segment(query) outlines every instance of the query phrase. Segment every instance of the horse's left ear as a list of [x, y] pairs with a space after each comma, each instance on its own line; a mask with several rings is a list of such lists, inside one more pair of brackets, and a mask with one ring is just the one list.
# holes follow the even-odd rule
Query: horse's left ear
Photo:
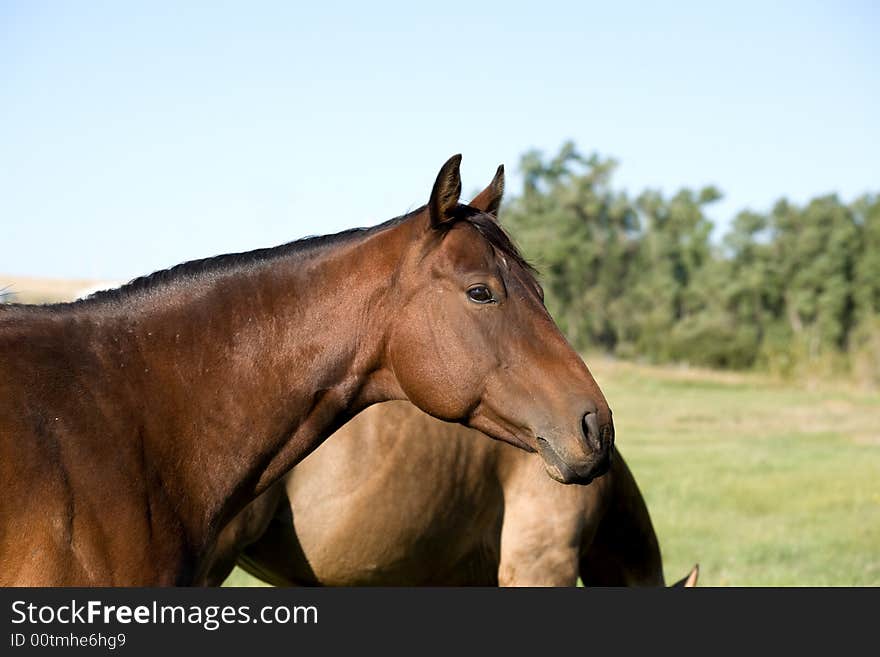
[[460, 175], [460, 164], [462, 157], [460, 153], [452, 157], [443, 165], [436, 179], [428, 205], [430, 220], [432, 226], [436, 227], [450, 220], [458, 203], [462, 187]]
[[502, 163], [498, 168], [494, 177], [488, 186], [471, 201], [469, 205], [497, 219], [500, 206], [504, 191], [504, 166]]

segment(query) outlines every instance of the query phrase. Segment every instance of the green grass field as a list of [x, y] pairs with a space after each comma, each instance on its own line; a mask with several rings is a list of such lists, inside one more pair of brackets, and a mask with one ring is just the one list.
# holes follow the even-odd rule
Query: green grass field
[[[618, 443], [645, 495], [661, 543], [667, 580], [678, 579], [699, 561], [702, 585], [778, 585], [783, 586], [880, 585], [880, 393], [838, 385], [801, 386], [751, 374], [731, 374], [675, 368], [650, 367], [596, 359], [587, 359], [614, 410]], [[252, 585], [258, 582], [237, 569], [226, 583], [230, 585]]]
[[701, 565], [701, 583], [708, 585], [880, 585], [880, 393], [832, 385], [804, 387], [756, 376], [645, 367], [597, 361], [592, 369], [614, 410], [619, 445], [644, 493], [661, 542], [667, 578], [680, 577], [697, 560]]

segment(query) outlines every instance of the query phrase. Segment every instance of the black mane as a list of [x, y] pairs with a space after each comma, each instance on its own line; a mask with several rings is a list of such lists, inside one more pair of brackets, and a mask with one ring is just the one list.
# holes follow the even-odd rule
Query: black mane
[[[349, 229], [335, 234], [307, 237], [278, 246], [237, 253], [226, 254], [189, 261], [136, 278], [117, 288], [95, 292], [84, 299], [68, 302], [38, 305], [20, 304], [0, 304], [0, 308], [23, 308], [64, 309], [106, 302], [119, 302], [149, 291], [166, 286], [174, 286], [200, 278], [246, 270], [269, 261], [299, 254], [306, 255], [316, 249], [342, 244], [401, 223], [424, 211], [424, 206], [413, 211], [371, 227]], [[467, 205], [459, 205], [452, 219], [442, 225], [441, 229], [447, 231], [457, 224], [466, 223], [474, 227], [497, 251], [511, 259], [531, 274], [536, 274], [535, 268], [525, 260], [511, 239], [495, 219]]]
[[402, 222], [412, 215], [408, 213], [371, 227], [361, 227], [349, 229], [333, 234], [306, 237], [281, 245], [242, 252], [225, 254], [188, 261], [136, 278], [117, 288], [98, 291], [81, 300], [54, 305], [62, 306], [107, 301], [121, 301], [143, 292], [150, 291], [165, 285], [174, 285], [217, 274], [226, 274], [237, 271], [244, 271], [260, 264], [298, 254], [304, 255], [317, 249], [335, 246]]

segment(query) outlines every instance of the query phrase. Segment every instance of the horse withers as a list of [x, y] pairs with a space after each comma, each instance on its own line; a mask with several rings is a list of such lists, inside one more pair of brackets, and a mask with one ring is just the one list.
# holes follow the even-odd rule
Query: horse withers
[[0, 585], [174, 585], [202, 581], [217, 534], [232, 518], [357, 412], [380, 400], [407, 399], [426, 412], [542, 455], [548, 472], [561, 482], [587, 482], [608, 470], [614, 432], [609, 407], [585, 364], [564, 338], [545, 309], [534, 274], [495, 220], [503, 189], [503, 169], [470, 205], [460, 204], [459, 155], [441, 167], [426, 207], [372, 228], [298, 241], [284, 246], [186, 263], [74, 303], [39, 306], [0, 305]]
[[[560, 484], [544, 475], [539, 458], [505, 444], [486, 440], [473, 430], [434, 419], [405, 402], [387, 402], [363, 411], [234, 519], [221, 534], [207, 585], [223, 583], [236, 561], [247, 571], [274, 585], [389, 586], [458, 585], [573, 586], [579, 577], [586, 586], [662, 586], [665, 582], [661, 553], [650, 515], [636, 481], [620, 454], [616, 452], [609, 471], [586, 486]], [[694, 586], [696, 568], [680, 584]]]

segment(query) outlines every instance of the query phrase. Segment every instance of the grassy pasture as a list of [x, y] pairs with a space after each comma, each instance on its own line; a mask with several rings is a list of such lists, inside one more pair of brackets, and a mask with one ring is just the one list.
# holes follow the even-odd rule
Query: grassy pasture
[[103, 285], [101, 281], [89, 279], [55, 279], [20, 276], [14, 276], [0, 273], [0, 301], [8, 301], [22, 303], [50, 303], [66, 301], [73, 299], [88, 291], [103, 287], [115, 287], [115, 283], [108, 282]]
[[805, 386], [780, 382], [752, 374], [732, 374], [641, 366], [597, 361], [593, 369], [615, 411], [620, 446], [644, 492], [663, 550], [667, 577], [680, 576], [695, 561], [701, 562], [701, 583], [713, 585], [880, 585], [880, 393], [832, 384]]
[[[701, 564], [701, 585], [772, 585], [779, 586], [880, 585], [880, 393], [839, 384], [804, 386], [756, 375], [646, 366], [598, 359], [587, 359], [614, 410], [619, 446], [634, 472], [647, 501], [661, 543], [668, 580], [682, 577], [696, 561]], [[237, 569], [226, 584], [248, 586], [257, 582]]]

